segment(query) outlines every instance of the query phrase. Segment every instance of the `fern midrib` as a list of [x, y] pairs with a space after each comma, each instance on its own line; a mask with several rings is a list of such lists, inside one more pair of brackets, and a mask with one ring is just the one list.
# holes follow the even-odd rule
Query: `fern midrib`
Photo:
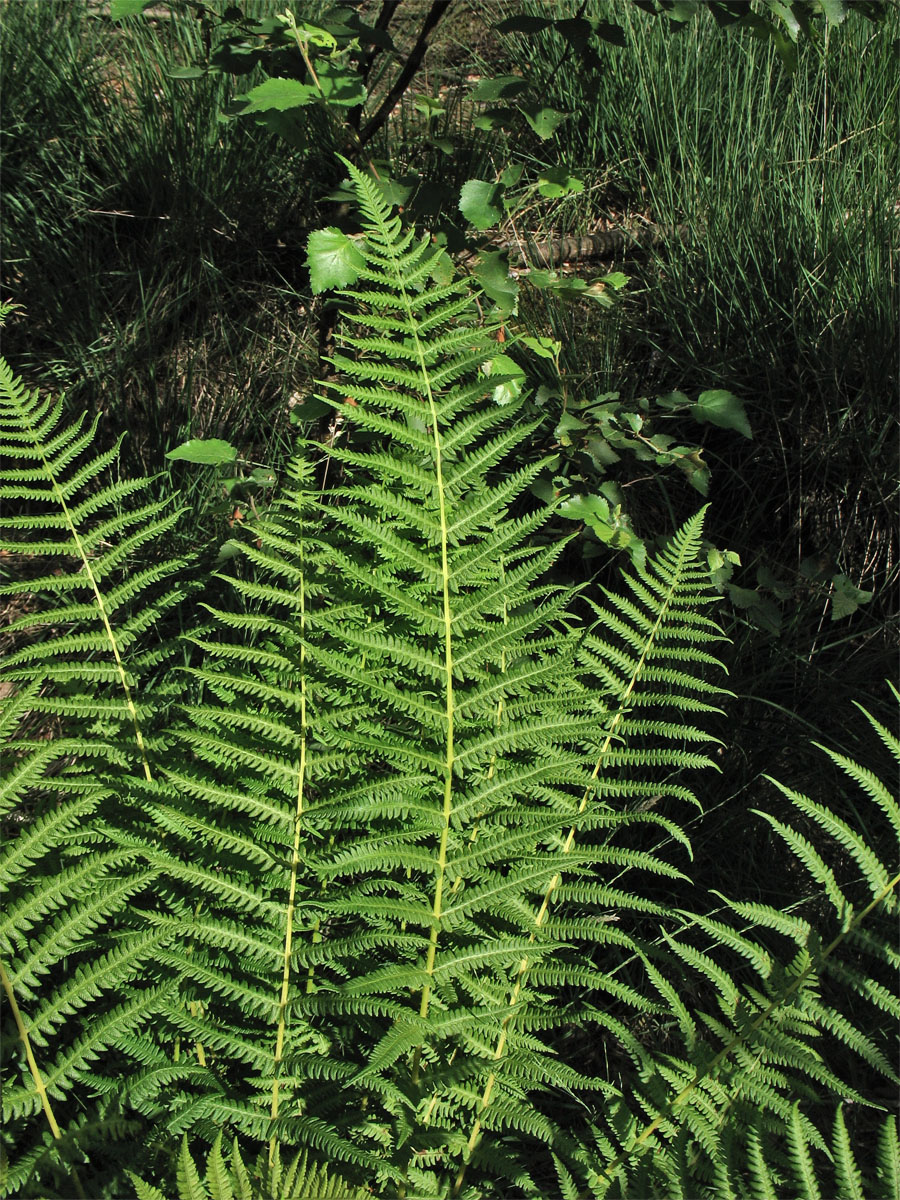
[[[431, 1117], [438, 1102], [439, 1095], [435, 1089], [421, 1123], [426, 1126], [430, 1123]], [[498, 728], [502, 724], [504, 711], [504, 701], [502, 697], [497, 702], [495, 724]], [[497, 755], [493, 753], [485, 776], [489, 781], [495, 774]], [[477, 815], [468, 841], [470, 846], [477, 841], [479, 827]], [[463, 881], [463, 876], [458, 874], [451, 888], [451, 896], [456, 895]], [[509, 615], [505, 592], [502, 608], [502, 621], [504, 625], [508, 624]], [[501, 674], [505, 676], [507, 663], [506, 650], [501, 652], [500, 662]], [[502, 558], [500, 565], [501, 575], [501, 580], [505, 582], [505, 568]], [[458, 1051], [454, 1050], [449, 1061], [451, 1066]]]
[[[301, 576], [299, 584], [300, 612], [300, 741], [297, 774], [297, 792], [283, 954], [283, 962], [274, 1057], [274, 1073], [271, 1107], [271, 1117], [273, 1121], [277, 1118], [279, 1109], [279, 1072], [283, 1056], [286, 1031], [286, 1014], [289, 998], [291, 975], [291, 960], [297, 884], [299, 870], [301, 831], [304, 812], [304, 795], [307, 743], [307, 690], [305, 637], [306, 633], [306, 609], [305, 576]], [[273, 1134], [269, 1149], [270, 1163], [274, 1164], [278, 1145], [277, 1140]]]
[[[25, 1050], [26, 1060], [40, 1100], [42, 1109], [55, 1141], [62, 1141], [63, 1136], [57, 1121], [45, 1084], [35, 1057], [26, 1025], [17, 1001], [13, 986], [0, 960], [0, 982], [7, 997], [16, 1027]], [[78, 1200], [87, 1200], [77, 1168], [71, 1165], [71, 1176]]]
[[12, 983], [0, 959], [0, 981], [6, 994], [17, 1030], [25, 1050], [26, 1059], [47, 1120], [54, 1138], [58, 1140], [63, 1136], [56, 1120], [41, 1072], [35, 1058], [27, 1028], [16, 998]]
[[[442, 818], [443, 822], [438, 854], [438, 870], [435, 882], [433, 909], [434, 919], [430, 934], [425, 969], [428, 976], [433, 980], [447, 862], [447, 849], [453, 804], [454, 724], [453, 649], [448, 536], [448, 527], [443, 477], [442, 450], [438, 417], [420, 339], [416, 329], [415, 344], [431, 416], [435, 453], [435, 478], [439, 507], [442, 585], [442, 610], [444, 633], [446, 738], [445, 743], [445, 776]], [[429, 983], [423, 988], [420, 1006], [420, 1017], [426, 1019], [433, 985]], [[418, 1054], [417, 1050], [413, 1081], [417, 1083], [418, 1067]], [[401, 282], [403, 298], [407, 301], [407, 293]]]

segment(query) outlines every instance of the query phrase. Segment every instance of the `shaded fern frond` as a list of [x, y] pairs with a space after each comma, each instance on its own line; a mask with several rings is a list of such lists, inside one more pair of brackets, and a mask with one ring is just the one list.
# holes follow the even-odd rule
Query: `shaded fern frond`
[[[875, 1189], [890, 1176], [891, 1153], [886, 1151], [875, 1182], [871, 1161], [854, 1159], [839, 1102], [871, 1103], [855, 1088], [848, 1069], [854, 1058], [894, 1089], [900, 1082], [893, 1050], [900, 1008], [896, 993], [896, 895], [900, 882], [895, 796], [873, 773], [840, 755], [827, 752], [853, 782], [861, 786], [883, 823], [878, 840], [872, 840], [878, 818], [863, 817], [865, 832], [824, 805], [775, 783], [794, 803], [799, 817], [821, 826], [816, 849], [787, 823], [762, 814], [807, 868], [833, 913], [830, 927], [760, 905], [724, 901], [743, 925], [684, 913], [684, 930], [666, 938], [671, 953], [696, 976], [698, 988], [713, 983], [720, 1011], [692, 1013], [654, 969], [649, 973], [677, 1011], [686, 1053], [658, 1061], [635, 1095], [645, 1117], [633, 1109], [613, 1115], [603, 1137], [605, 1164], [597, 1168], [592, 1195], [636, 1196], [676, 1176], [685, 1195], [717, 1179], [716, 1188], [730, 1187], [736, 1196], [794, 1195], [813, 1196], [888, 1195]], [[833, 1174], [820, 1124], [822, 1110], [836, 1112], [832, 1146]], [[887, 1124], [881, 1136], [886, 1147], [896, 1144], [895, 1125]], [[890, 735], [887, 743], [900, 763], [900, 747]], [[706, 950], [696, 944], [700, 933], [706, 936]], [[787, 948], [772, 940], [772, 934], [787, 940]], [[885, 728], [868, 717], [880, 737]], [[831, 837], [832, 862], [825, 859]]]
[[602, 1165], [611, 1148], [604, 1136], [595, 1130], [593, 1146], [585, 1146], [578, 1164], [555, 1161], [561, 1195], [577, 1200], [644, 1200], [649, 1196], [681, 1197], [685, 1200], [718, 1200], [725, 1196], [738, 1200], [777, 1200], [789, 1196], [804, 1200], [880, 1200], [895, 1196], [900, 1178], [900, 1140], [896, 1118], [883, 1119], [876, 1130], [857, 1127], [855, 1139], [848, 1128], [845, 1108], [839, 1105], [834, 1111], [828, 1138], [813, 1146], [798, 1104], [791, 1106], [780, 1129], [757, 1119], [743, 1129], [727, 1124], [716, 1135], [711, 1164], [704, 1169], [682, 1132], [673, 1138], [662, 1153], [646, 1149], [630, 1163], [627, 1173], [620, 1167], [611, 1178]]

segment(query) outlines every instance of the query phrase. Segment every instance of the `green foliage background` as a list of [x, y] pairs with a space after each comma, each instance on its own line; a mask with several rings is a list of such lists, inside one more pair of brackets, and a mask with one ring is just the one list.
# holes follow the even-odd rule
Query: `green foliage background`
[[[343, 117], [311, 107], [302, 150], [223, 112], [263, 76], [187, 78], [211, 48], [191, 14], [113, 27], [86, 4], [4, 6], [6, 292], [27, 309], [8, 329], [3, 383], [5, 571], [5, 970], [8, 1188], [30, 1194], [120, 1195], [128, 1165], [140, 1196], [273, 1195], [314, 1178], [324, 1194], [530, 1194], [889, 1195], [897, 1180], [896, 1136], [870, 1106], [891, 1108], [897, 812], [893, 699], [882, 685], [896, 634], [896, 282], [896, 12], [809, 25], [794, 51], [674, 6], [666, 17], [592, 6], [587, 16], [621, 25], [581, 57], [543, 8], [525, 37], [496, 35], [467, 7], [464, 50], [439, 26], [423, 72], [371, 145], [382, 184], [354, 175], [360, 220], [335, 210]], [[578, 232], [635, 211], [694, 232], [629, 258], [625, 290], [594, 280], [601, 306], [567, 283], [520, 284], [517, 315], [504, 306], [506, 265], [484, 257], [482, 319], [449, 266], [473, 242], [454, 200], [467, 181], [487, 181], [506, 235]], [[460, 76], [519, 74], [525, 44], [542, 104], [571, 117], [549, 136], [522, 96], [507, 120], [445, 85]], [[352, 284], [337, 353], [320, 341], [330, 285]], [[338, 277], [316, 279], [314, 228], [339, 220]], [[714, 602], [731, 689], [715, 698], [704, 616]], [[441, 237], [420, 243], [383, 206], [399, 199]], [[663, 587], [679, 598], [663, 662], [654, 661]], [[224, 1126], [240, 1133], [248, 1166], [205, 1149]], [[728, 421], [696, 424], [705, 396], [738, 396]], [[701, 540], [692, 455], [712, 499]], [[644, 450], [669, 430], [686, 461]], [[281, 1171], [277, 1142], [310, 1152]], [[461, 889], [464, 900], [445, 931], [442, 904]], [[701, 781], [702, 741], [721, 773]], [[371, 76], [373, 109], [392, 81]], [[458, 786], [447, 745], [467, 763]], [[589, 453], [601, 436], [619, 459]]]

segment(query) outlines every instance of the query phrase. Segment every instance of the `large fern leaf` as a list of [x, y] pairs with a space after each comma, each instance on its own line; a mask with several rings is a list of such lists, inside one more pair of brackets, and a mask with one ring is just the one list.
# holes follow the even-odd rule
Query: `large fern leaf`
[[13, 617], [6, 629], [13, 647], [2, 663], [0, 713], [5, 771], [0, 804], [6, 832], [0, 870], [5, 903], [0, 935], [2, 983], [16, 1049], [7, 1060], [2, 1112], [7, 1150], [6, 1186], [12, 1193], [47, 1168], [79, 1190], [76, 1162], [86, 1138], [113, 1138], [117, 1123], [85, 1119], [102, 1090], [150, 1052], [138, 1034], [161, 1002], [166, 990], [144, 974], [148, 960], [168, 934], [140, 921], [133, 908], [149, 894], [156, 876], [135, 784], [151, 778], [161, 701], [146, 684], [163, 657], [159, 627], [147, 637], [185, 588], [172, 580], [185, 562], [161, 556], [156, 548], [178, 518], [172, 505], [139, 497], [147, 482], [104, 482], [117, 451], [95, 451], [96, 421], [64, 421], [62, 405], [29, 391], [0, 359], [0, 449], [5, 461], [0, 487], [3, 562], [15, 577], [0, 588]]
[[[536, 537], [544, 518], [527, 491], [541, 464], [509, 471], [510, 456], [531, 432], [515, 407], [493, 403], [497, 377], [482, 370], [497, 349], [463, 282], [439, 282], [435, 249], [392, 215], [376, 182], [350, 167], [363, 219], [361, 280], [345, 296], [347, 326], [327, 393], [342, 428], [327, 472], [336, 485], [324, 496], [313, 495], [311, 466], [300, 457], [282, 502], [248, 534], [234, 608], [217, 608], [211, 632], [196, 639], [205, 701], [186, 710], [182, 760], [147, 790], [173, 860], [166, 869], [184, 890], [178, 918], [188, 940], [162, 957], [183, 979], [182, 1001], [166, 1015], [223, 1084], [179, 1094], [171, 1109], [210, 1132], [226, 1121], [250, 1136], [308, 1145], [410, 1195], [446, 1191], [467, 1159], [519, 1186], [528, 1179], [536, 1144], [555, 1140], [559, 1130], [532, 1098], [558, 1089], [610, 1092], [609, 1084], [560, 1059], [554, 1042], [561, 1023], [597, 1020], [596, 1005], [574, 1010], [567, 993], [593, 984], [642, 1005], [634, 989], [585, 961], [585, 952], [634, 953], [635, 938], [588, 916], [600, 904], [635, 913], [654, 909], [642, 899], [642, 873], [679, 874], [667, 857], [625, 842], [632, 825], [687, 843], [670, 801], [691, 798], [674, 773], [706, 763], [694, 717], [708, 706], [713, 625], [698, 612], [706, 600], [698, 517], [630, 584], [632, 599], [610, 602], [589, 637], [579, 636], [574, 594], [546, 581], [563, 544]], [[649, 786], [664, 779], [659, 812], [646, 808]], [[616, 638], [622, 647], [612, 667], [602, 656]], [[516, 1151], [503, 1144], [510, 1129], [522, 1136]]]

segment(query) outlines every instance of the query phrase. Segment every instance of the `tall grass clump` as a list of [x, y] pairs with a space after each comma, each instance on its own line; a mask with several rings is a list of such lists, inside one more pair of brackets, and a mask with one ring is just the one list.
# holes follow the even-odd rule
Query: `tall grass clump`
[[674, 238], [667, 252], [668, 273], [647, 303], [664, 328], [682, 330], [681, 343], [662, 346], [682, 373], [702, 360], [708, 375], [758, 385], [760, 372], [775, 384], [793, 376], [829, 391], [881, 393], [896, 369], [892, 336], [896, 283], [888, 260], [897, 240], [898, 104], [895, 39], [900, 28], [896, 11], [887, 8], [881, 28], [852, 13], [842, 25], [801, 46], [796, 73], [788, 73], [770, 42], [741, 31], [719, 32], [710, 16], [679, 25], [654, 19], [633, 6], [591, 1], [584, 15], [620, 23], [627, 43], [623, 48], [599, 42], [600, 71], [588, 72], [552, 30], [507, 42], [503, 50], [533, 75], [547, 64], [546, 101], [578, 116], [562, 126], [551, 152], [597, 183], [609, 178], [606, 188], [587, 189], [577, 216], [586, 224], [612, 199], [665, 225], [686, 224], [694, 231], [685, 254]]
[[[712, 538], [739, 551], [744, 564], [734, 581], [763, 603], [735, 610], [732, 627], [742, 646], [735, 689], [748, 696], [747, 722], [791, 743], [804, 735], [784, 714], [797, 711], [823, 736], [844, 736], [829, 717], [831, 694], [862, 698], [887, 671], [898, 626], [897, 449], [898, 317], [897, 249], [900, 244], [900, 81], [896, 53], [900, 13], [885, 5], [880, 26], [855, 13], [800, 44], [796, 72], [788, 72], [771, 45], [742, 30], [719, 31], [708, 12], [682, 25], [652, 17], [633, 5], [590, 0], [584, 14], [620, 24], [626, 45], [598, 44], [600, 69], [589, 73], [552, 30], [506, 44], [513, 65], [542, 77], [548, 103], [576, 115], [562, 126], [550, 152], [536, 142], [526, 151], [536, 159], [563, 161], [585, 177], [585, 204], [569, 212], [585, 230], [601, 216], [622, 222], [639, 215], [666, 227], [687, 226], [687, 234], [629, 262], [633, 294], [618, 319], [586, 323], [563, 311], [536, 312], [536, 320], [556, 322], [581, 388], [638, 395], [727, 386], [744, 400], [755, 436], [751, 443], [708, 428], [703, 451], [712, 468]], [[651, 533], [666, 506], [626, 474], [636, 520]], [[836, 592], [846, 583], [874, 596], [843, 623], [834, 623]], [[665, 485], [675, 509], [690, 501], [690, 488]], [[669, 425], [668, 431], [689, 441], [697, 430]], [[525, 9], [556, 17], [545, 4]]]

